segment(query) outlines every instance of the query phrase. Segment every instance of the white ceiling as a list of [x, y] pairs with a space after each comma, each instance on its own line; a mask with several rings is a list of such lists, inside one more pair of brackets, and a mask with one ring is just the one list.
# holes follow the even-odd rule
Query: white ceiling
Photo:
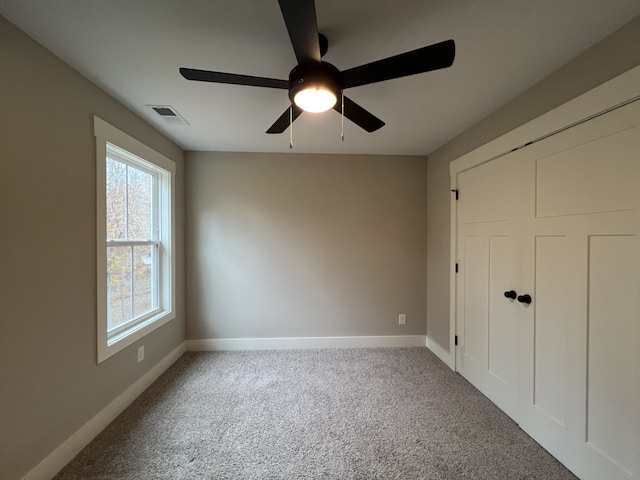
[[[305, 113], [294, 124], [294, 153], [355, 153], [427, 155], [638, 15], [640, 10], [639, 0], [367, 0], [316, 0], [318, 27], [329, 39], [329, 51], [323, 59], [342, 70], [451, 38], [456, 41], [457, 55], [452, 68], [345, 90], [346, 95], [387, 123], [382, 129], [369, 134], [345, 119], [345, 143], [340, 141], [341, 116], [333, 110], [316, 115]], [[193, 82], [182, 79], [177, 68], [186, 67], [285, 79], [296, 63], [277, 0], [0, 0], [0, 13], [79, 72], [155, 126], [185, 150], [271, 152], [289, 152], [289, 131], [277, 136], [263, 133], [289, 105], [287, 90]], [[148, 105], [171, 105], [189, 122], [189, 126], [167, 125]]]

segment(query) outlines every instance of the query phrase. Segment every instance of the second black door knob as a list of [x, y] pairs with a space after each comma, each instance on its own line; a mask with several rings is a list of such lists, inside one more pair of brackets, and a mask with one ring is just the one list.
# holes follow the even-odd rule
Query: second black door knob
[[530, 295], [529, 294], [525, 294], [517, 297], [517, 300], [522, 303], [526, 304], [530, 304], [532, 301], [532, 299]]

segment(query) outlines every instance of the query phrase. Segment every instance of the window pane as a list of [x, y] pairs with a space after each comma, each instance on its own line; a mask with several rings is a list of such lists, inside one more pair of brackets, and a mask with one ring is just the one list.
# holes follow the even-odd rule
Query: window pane
[[106, 162], [106, 200], [107, 210], [106, 215], [107, 239], [126, 239], [126, 217], [127, 195], [127, 166], [120, 162], [111, 158], [107, 157]]
[[132, 252], [133, 248], [129, 246], [124, 247], [107, 247], [107, 308], [108, 330], [115, 328], [131, 319], [131, 297], [132, 273], [131, 268]]
[[156, 307], [157, 296], [153, 290], [153, 284], [154, 272], [157, 267], [157, 261], [155, 253], [156, 249], [155, 246], [147, 245], [149, 246], [138, 246], [134, 247], [134, 303], [133, 308], [134, 314], [134, 318], [142, 315], [150, 311]]
[[154, 177], [150, 174], [129, 166], [128, 171], [128, 239], [153, 239], [152, 235], [153, 227], [152, 223], [153, 217], [153, 191]]

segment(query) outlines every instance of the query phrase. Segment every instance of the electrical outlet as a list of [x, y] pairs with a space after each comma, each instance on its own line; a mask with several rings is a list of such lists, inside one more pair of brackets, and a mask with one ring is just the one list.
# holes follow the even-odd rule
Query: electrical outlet
[[137, 360], [138, 358], [138, 363], [142, 362], [144, 359], [144, 345], [140, 345], [142, 346], [138, 347], [138, 353]]
[[406, 323], [406, 314], [399, 314], [398, 320], [398, 324], [401, 325], [405, 325]]

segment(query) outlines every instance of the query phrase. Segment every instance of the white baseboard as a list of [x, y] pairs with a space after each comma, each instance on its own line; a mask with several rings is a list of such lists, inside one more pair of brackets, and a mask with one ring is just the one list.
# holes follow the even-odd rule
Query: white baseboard
[[273, 350], [296, 349], [360, 348], [367, 347], [405, 347], [426, 346], [426, 335], [407, 335], [405, 336], [360, 336], [338, 337], [294, 337], [272, 338], [244, 338], [222, 339], [209, 339], [187, 340], [187, 351], [217, 351], [240, 350]]
[[186, 342], [184, 342], [166, 356], [139, 379], [93, 417], [43, 460], [24, 476], [21, 480], [48, 480], [52, 478], [101, 432], [164, 372], [170, 366], [186, 351]]
[[426, 339], [426, 344], [427, 348], [431, 351], [450, 368], [455, 371], [455, 360], [452, 354], [446, 350], [436, 342], [428, 337]]

